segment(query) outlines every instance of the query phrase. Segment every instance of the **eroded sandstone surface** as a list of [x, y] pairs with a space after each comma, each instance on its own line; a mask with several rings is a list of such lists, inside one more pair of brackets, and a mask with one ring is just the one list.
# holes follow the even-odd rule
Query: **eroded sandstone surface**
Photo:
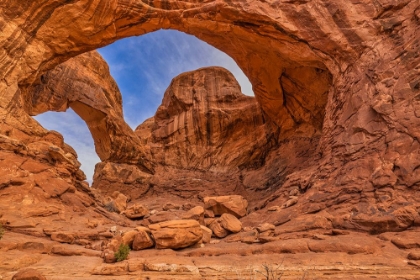
[[[123, 279], [128, 274], [144, 277], [203, 279], [251, 277], [261, 266], [255, 263], [281, 263], [286, 277], [301, 279], [303, 275], [333, 279], [355, 277], [362, 279], [368, 277], [418, 279], [420, 184], [419, 124], [420, 64], [420, 5], [417, 0], [333, 1], [131, 1], [125, 0], [25, 1], [5, 0], [0, 3], [0, 222], [7, 230], [0, 244], [0, 276], [10, 280], [20, 269], [33, 268], [32, 274], [49, 279], [100, 279], [106, 275]], [[92, 50], [125, 37], [144, 34], [161, 28], [174, 29], [194, 35], [225, 52], [237, 62], [253, 85], [255, 99], [243, 96], [231, 74], [220, 68], [200, 69], [174, 78], [155, 116], [132, 131], [122, 118], [121, 95], [102, 58]], [[62, 111], [72, 107], [89, 126], [101, 161], [96, 168], [93, 189], [87, 185], [75, 152], [58, 133], [45, 130], [31, 116], [50, 110]], [[179, 224], [182, 219], [195, 220], [193, 234], [203, 234], [203, 240], [182, 251], [148, 249], [154, 241], [147, 231], [161, 223]], [[205, 198], [240, 194], [248, 203], [246, 215], [235, 218], [210, 211], [205, 204]], [[123, 241], [134, 247], [141, 249], [131, 253], [129, 260], [114, 264], [103, 263], [112, 259], [116, 246]], [[208, 229], [218, 233], [207, 242], [209, 233]]]

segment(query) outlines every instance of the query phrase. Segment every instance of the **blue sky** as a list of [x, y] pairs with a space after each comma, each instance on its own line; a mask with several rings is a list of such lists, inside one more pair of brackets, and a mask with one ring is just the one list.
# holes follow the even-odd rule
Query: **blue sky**
[[[128, 38], [118, 41], [113, 44], [98, 50], [108, 63], [112, 74], [118, 85], [122, 94], [124, 115], [126, 122], [134, 129], [145, 120], [154, 115], [172, 78], [184, 72], [207, 66], [221, 66], [232, 72], [240, 84], [244, 94], [253, 95], [252, 87], [247, 78], [236, 64], [229, 56], [195, 37], [181, 32], [169, 30], [162, 30], [137, 37]], [[93, 173], [95, 164], [100, 161], [95, 152], [92, 138], [86, 125], [70, 108], [66, 113], [49, 112], [35, 117], [45, 128], [58, 131], [64, 136], [65, 141], [77, 151], [82, 167], [90, 183]]]

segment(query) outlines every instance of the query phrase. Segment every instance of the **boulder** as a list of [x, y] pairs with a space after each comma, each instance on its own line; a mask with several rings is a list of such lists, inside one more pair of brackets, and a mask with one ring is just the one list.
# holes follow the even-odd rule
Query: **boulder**
[[220, 218], [220, 223], [223, 228], [231, 232], [236, 233], [241, 231], [242, 229], [242, 223], [234, 216], [230, 214], [224, 213]]
[[197, 206], [187, 211], [182, 217], [182, 219], [189, 219], [196, 220], [202, 225], [204, 225], [204, 208], [201, 206]]
[[115, 191], [112, 195], [111, 197], [106, 197], [104, 203], [104, 208], [111, 212], [115, 212], [120, 213], [126, 210], [127, 204], [127, 197], [123, 194], [117, 191]]
[[13, 280], [46, 280], [46, 279], [39, 271], [35, 269], [29, 268], [30, 269], [25, 269], [20, 271], [13, 276], [12, 279]]
[[211, 218], [205, 218], [204, 221], [204, 225], [208, 227], [209, 227], [210, 224], [214, 222], [217, 218], [213, 218], [215, 217]]
[[174, 221], [161, 222], [161, 223], [149, 225], [151, 232], [156, 244], [156, 248], [161, 249], [168, 248], [175, 249], [188, 247], [196, 243], [201, 240], [203, 236], [203, 232], [198, 222], [194, 220], [172, 220]]
[[209, 223], [209, 227], [212, 231], [214, 236], [219, 237], [217, 238], [222, 238], [226, 237], [229, 233], [226, 229], [222, 227], [221, 222], [219, 218], [216, 218], [210, 225]]
[[137, 219], [142, 218], [148, 214], [149, 214], [149, 210], [144, 206], [140, 204], [136, 204], [129, 207], [123, 212], [121, 213], [124, 214], [127, 218], [132, 219]]
[[231, 214], [237, 217], [237, 218], [244, 217], [247, 213], [248, 202], [242, 196], [238, 195], [231, 195], [229, 196], [207, 197], [204, 198], [205, 209], [210, 210], [217, 216], [227, 213]]
[[134, 239], [138, 232], [137, 230], [132, 230], [125, 232], [122, 236], [122, 244], [127, 245], [131, 248], [132, 248]]
[[112, 195], [113, 200], [114, 198], [115, 205], [119, 213], [125, 210], [127, 206], [127, 197], [123, 194], [117, 191], [115, 191]]
[[115, 252], [117, 251], [120, 246], [123, 242], [123, 240], [121, 236], [117, 235], [118, 236], [113, 237], [107, 245], [106, 248], [111, 250]]
[[132, 249], [135, 250], [140, 250], [152, 247], [154, 244], [154, 242], [147, 231], [143, 230], [139, 230], [135, 236], [132, 245]]
[[211, 237], [213, 233], [211, 229], [205, 226], [201, 225], [200, 226], [201, 230], [202, 228], [203, 236], [201, 242], [204, 243], [210, 243]]

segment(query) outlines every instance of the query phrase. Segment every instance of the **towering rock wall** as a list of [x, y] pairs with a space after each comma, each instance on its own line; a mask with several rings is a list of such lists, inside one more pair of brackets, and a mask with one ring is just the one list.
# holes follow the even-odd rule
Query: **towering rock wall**
[[[2, 0], [0, 5], [0, 222], [8, 231], [1, 242], [0, 273], [10, 279], [18, 268], [34, 264], [50, 276], [57, 276], [57, 270], [66, 277], [83, 279], [123, 274], [145, 276], [153, 269], [161, 278], [162, 269], [174, 276], [202, 279], [208, 277], [238, 273], [224, 254], [238, 254], [238, 266], [248, 255], [261, 254], [242, 262], [242, 267], [264, 260], [274, 263], [286, 253], [296, 253], [285, 261], [291, 276], [301, 278], [302, 269], [308, 269], [311, 276], [323, 278], [364, 277], [364, 272], [389, 278], [418, 279], [418, 240], [420, 199], [418, 194], [420, 183], [419, 125], [420, 3], [416, 0], [307, 1], [301, 0], [260, 1], [250, 0], [171, 1], [119, 0], [44, 0], [28, 1]], [[57, 133], [46, 131], [30, 116], [48, 110], [65, 110], [69, 105], [88, 123], [95, 139], [97, 151], [103, 161], [97, 167], [94, 184], [104, 192], [119, 190], [144, 199], [176, 197], [195, 203], [208, 195], [241, 194], [249, 199], [249, 214], [241, 219], [243, 226], [256, 228], [230, 236], [226, 241], [267, 242], [249, 245], [225, 242], [179, 252], [160, 251], [156, 259], [140, 252], [127, 262], [110, 266], [100, 265], [99, 255], [105, 241], [121, 230], [132, 229], [139, 224], [107, 210], [97, 189], [87, 187], [75, 153]], [[240, 95], [236, 85], [224, 71], [211, 70], [215, 81], [196, 84], [205, 79], [197, 72], [185, 74], [185, 80], [193, 84], [183, 88], [182, 79], [176, 78], [156, 116], [133, 132], [127, 129], [121, 115], [119, 92], [110, 78], [102, 59], [93, 53], [72, 58], [125, 37], [145, 34], [162, 28], [179, 30], [196, 36], [230, 55], [244, 71], [253, 85], [258, 106]], [[194, 147], [191, 157], [176, 157], [186, 146], [185, 139], [205, 146], [203, 150]], [[249, 135], [254, 143], [248, 146], [234, 134], [248, 127], [256, 128]], [[234, 149], [243, 146], [246, 151], [254, 145], [258, 150], [232, 157], [222, 143]], [[233, 118], [224, 122], [213, 120], [215, 108], [221, 108]], [[227, 134], [208, 133], [213, 126], [233, 124], [233, 130], [222, 128]], [[118, 202], [125, 206], [126, 197], [117, 192], [109, 202]], [[73, 255], [71, 266], [54, 255]], [[194, 95], [192, 88], [208, 95], [206, 100]], [[275, 145], [263, 137], [260, 133], [274, 136]], [[216, 100], [216, 96], [232, 96], [232, 100]], [[212, 136], [214, 141], [201, 142], [202, 136]], [[254, 108], [251, 114], [238, 114], [249, 107]], [[254, 156], [265, 161], [249, 165]], [[154, 216], [166, 218], [170, 213], [163, 211]], [[190, 129], [192, 120], [197, 120], [194, 133]], [[212, 256], [209, 264], [198, 257]], [[158, 209], [177, 208], [170, 204]], [[313, 258], [314, 253], [322, 253], [322, 257]], [[217, 83], [222, 90], [212, 89]]]
[[156, 115], [138, 127], [135, 131], [145, 146], [150, 147], [152, 159], [158, 164], [185, 169], [217, 171], [222, 172], [250, 166], [258, 167], [262, 166], [269, 151], [277, 145], [278, 133], [275, 126], [265, 121], [262, 111], [253, 97], [248, 97], [242, 94], [239, 85], [231, 73], [222, 68], [212, 67], [184, 73], [173, 79], [163, 98], [162, 103], [157, 110]]
[[[42, 83], [41, 77], [45, 72], [76, 55], [105, 45], [124, 37], [143, 34], [163, 28], [180, 30], [196, 36], [230, 55], [244, 71], [252, 83], [257, 100], [267, 118], [278, 126], [280, 147], [300, 148], [304, 140], [309, 146], [311, 139], [321, 138], [312, 144], [319, 149], [302, 169], [289, 172], [282, 187], [269, 201], [285, 200], [284, 191], [298, 187], [318, 210], [339, 205], [346, 213], [352, 205], [357, 205], [354, 212], [361, 217], [386, 216], [395, 229], [402, 228], [394, 219], [404, 219], [398, 213], [409, 211], [405, 207], [416, 209], [419, 180], [418, 127], [419, 59], [419, 1], [404, 1], [381, 0], [356, 2], [342, 1], [208, 1], [204, 2], [188, 1], [45, 1], [19, 2], [7, 0], [0, 3], [1, 53], [0, 105], [1, 133], [9, 137], [32, 141], [33, 137], [41, 137], [44, 132], [30, 117], [28, 106], [32, 101], [31, 89]], [[136, 166], [150, 175], [152, 169], [144, 162], [135, 161]], [[109, 149], [103, 159], [114, 153], [119, 146], [105, 145]], [[114, 162], [120, 164], [130, 160], [116, 156]], [[360, 218], [361, 222], [353, 227], [365, 225], [364, 218]], [[86, 112], [86, 107], [82, 106], [79, 114]], [[407, 221], [414, 221], [412, 214]]]

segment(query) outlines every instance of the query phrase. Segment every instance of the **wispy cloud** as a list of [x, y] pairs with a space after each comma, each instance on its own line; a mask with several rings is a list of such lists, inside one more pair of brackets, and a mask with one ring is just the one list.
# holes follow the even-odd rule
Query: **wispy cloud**
[[[176, 31], [166, 30], [162, 30], [141, 36], [124, 39], [104, 48], [98, 50], [108, 63], [112, 75], [117, 82], [123, 97], [124, 116], [127, 123], [134, 129], [146, 119], [153, 116], [161, 102], [165, 91], [174, 77], [184, 72], [208, 66], [221, 66], [231, 71], [240, 84], [244, 94], [253, 95], [252, 87], [248, 79], [237, 65], [234, 60], [224, 53], [193, 36]], [[99, 159], [95, 152], [92, 137], [86, 125], [71, 109], [64, 113], [45, 113], [35, 118], [46, 128], [58, 131], [64, 136], [66, 143], [70, 144], [77, 152], [84, 171], [90, 181], [92, 177], [94, 168]]]

